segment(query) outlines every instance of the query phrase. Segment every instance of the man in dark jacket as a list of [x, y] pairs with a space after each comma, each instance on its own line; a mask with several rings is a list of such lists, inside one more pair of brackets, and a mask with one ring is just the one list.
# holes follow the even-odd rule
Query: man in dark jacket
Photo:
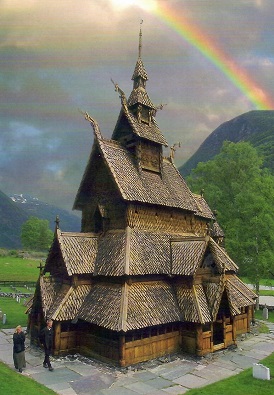
[[54, 335], [53, 329], [52, 327], [53, 323], [52, 319], [47, 319], [46, 323], [46, 327], [41, 330], [39, 338], [40, 338], [40, 342], [43, 344], [45, 353], [45, 359], [44, 357], [43, 367], [48, 368], [49, 368], [49, 371], [53, 371], [50, 360], [50, 356], [52, 352]]

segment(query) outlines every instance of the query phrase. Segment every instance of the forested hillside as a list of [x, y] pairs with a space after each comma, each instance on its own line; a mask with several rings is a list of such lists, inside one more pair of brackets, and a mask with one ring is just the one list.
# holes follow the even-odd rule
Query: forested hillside
[[245, 113], [231, 120], [224, 123], [212, 132], [188, 161], [178, 169], [183, 176], [189, 175], [192, 169], [196, 167], [199, 162], [206, 162], [211, 159], [220, 152], [224, 141], [238, 142], [243, 141], [250, 142], [264, 157], [264, 166], [270, 168], [274, 174], [274, 111], [264, 111], [256, 110]]

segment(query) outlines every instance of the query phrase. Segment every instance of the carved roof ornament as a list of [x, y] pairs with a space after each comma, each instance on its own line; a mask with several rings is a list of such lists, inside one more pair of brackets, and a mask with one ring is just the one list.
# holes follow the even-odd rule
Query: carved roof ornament
[[113, 84], [115, 88], [115, 91], [119, 93], [119, 98], [120, 96], [122, 106], [125, 112], [128, 113], [128, 106], [126, 96], [124, 92], [119, 86], [117, 83], [115, 83], [111, 78], [111, 81]]
[[102, 136], [99, 126], [99, 125], [95, 119], [90, 116], [87, 112], [83, 112], [82, 110], [79, 110], [85, 117], [86, 120], [90, 122], [93, 128], [94, 134], [99, 140], [101, 140], [103, 139]]
[[173, 161], [175, 157], [176, 147], [180, 147], [179, 148], [181, 147], [181, 142], [177, 142], [179, 143], [175, 143], [171, 146], [170, 147], [170, 160]]

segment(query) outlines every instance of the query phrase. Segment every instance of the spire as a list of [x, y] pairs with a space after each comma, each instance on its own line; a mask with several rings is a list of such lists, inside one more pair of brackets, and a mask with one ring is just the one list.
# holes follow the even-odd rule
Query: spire
[[140, 25], [139, 40], [139, 54], [138, 58], [141, 59], [142, 43], [142, 33], [141, 26], [143, 22], [143, 20], [141, 20]]
[[141, 26], [143, 22], [143, 20], [141, 20], [140, 25], [139, 38], [139, 42], [138, 59], [135, 68], [132, 78], [133, 81], [136, 82], [136, 80], [141, 78], [143, 80], [143, 84], [145, 88], [145, 81], [149, 80], [148, 79], [147, 73], [145, 69], [144, 65], [141, 58], [142, 52], [142, 31]]
[[[148, 80], [148, 76], [141, 58], [142, 52], [142, 31], [141, 26], [143, 21], [142, 19], [140, 23], [139, 40], [139, 46], [138, 57], [132, 78], [133, 82], [133, 90], [130, 95], [128, 99], [128, 107], [131, 108], [139, 105], [144, 106], [150, 110], [155, 111], [155, 107], [151, 101], [146, 91], [146, 81]], [[140, 107], [138, 111], [140, 113]]]

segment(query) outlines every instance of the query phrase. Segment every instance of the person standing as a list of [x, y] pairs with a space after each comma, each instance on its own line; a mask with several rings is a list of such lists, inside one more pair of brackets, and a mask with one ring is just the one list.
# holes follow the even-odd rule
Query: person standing
[[53, 344], [54, 332], [52, 327], [53, 323], [53, 319], [47, 319], [46, 323], [46, 327], [41, 330], [39, 338], [44, 347], [45, 356], [44, 358], [43, 367], [48, 368], [49, 368], [49, 371], [53, 371], [50, 360], [50, 356], [52, 353]]
[[14, 365], [17, 370], [21, 373], [22, 373], [23, 368], [27, 367], [26, 366], [25, 355], [25, 335], [20, 324], [15, 329], [15, 331], [13, 335], [13, 355]]

